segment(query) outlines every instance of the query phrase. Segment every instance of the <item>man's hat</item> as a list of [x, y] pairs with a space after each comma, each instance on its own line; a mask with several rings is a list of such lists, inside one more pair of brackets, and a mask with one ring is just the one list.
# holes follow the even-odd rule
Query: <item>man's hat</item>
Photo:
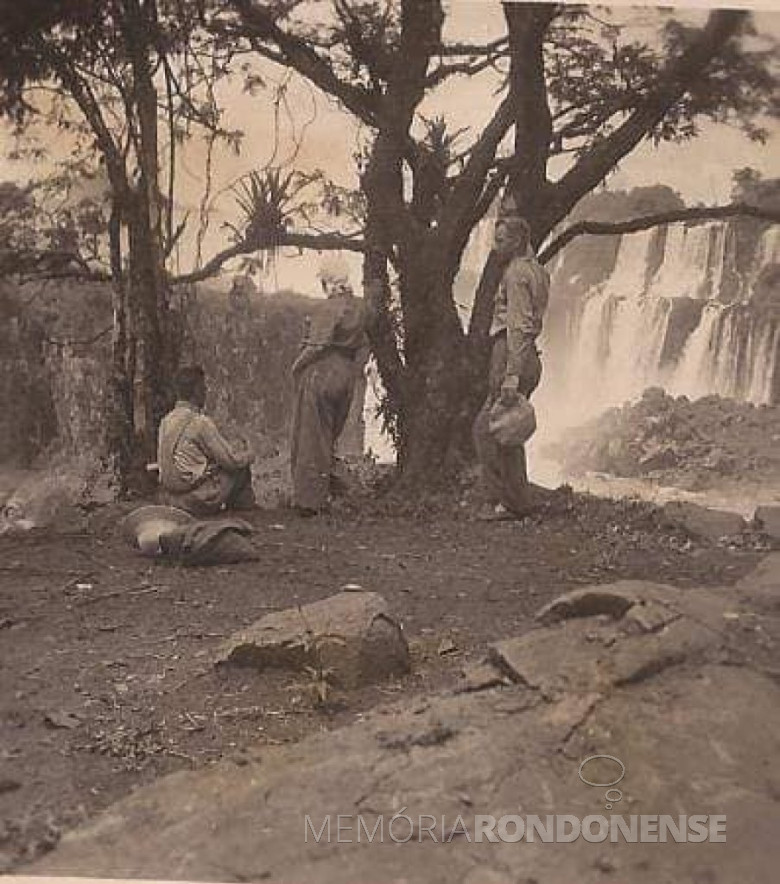
[[250, 539], [253, 529], [251, 525], [243, 520], [224, 518], [213, 520], [199, 520], [183, 510], [168, 506], [150, 505], [134, 510], [121, 522], [121, 530], [126, 540], [144, 556], [159, 557], [187, 565], [230, 564], [257, 559], [257, 553]]
[[196, 521], [192, 515], [181, 509], [175, 507], [156, 505], [149, 505], [137, 509], [128, 514], [121, 522], [120, 527], [123, 537], [144, 555], [156, 556], [162, 553], [161, 539], [178, 535], [182, 537], [184, 529]]

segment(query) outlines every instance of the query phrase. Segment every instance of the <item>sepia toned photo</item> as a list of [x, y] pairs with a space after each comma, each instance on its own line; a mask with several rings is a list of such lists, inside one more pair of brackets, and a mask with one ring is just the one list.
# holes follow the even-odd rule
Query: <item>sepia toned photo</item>
[[458, 0], [0, 0], [0, 873], [12, 884], [48, 880], [441, 884], [771, 884], [780, 860], [780, 168], [780, 8]]

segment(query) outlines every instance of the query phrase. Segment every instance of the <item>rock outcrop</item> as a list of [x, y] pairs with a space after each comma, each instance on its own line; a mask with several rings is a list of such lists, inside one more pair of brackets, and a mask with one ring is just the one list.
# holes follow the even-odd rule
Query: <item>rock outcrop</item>
[[647, 477], [671, 485], [692, 489], [716, 488], [725, 481], [766, 483], [780, 482], [780, 407], [757, 406], [712, 396], [692, 401], [683, 396], [675, 398], [656, 388], [650, 388], [637, 403], [610, 409], [598, 418], [566, 434], [565, 438], [551, 446], [549, 453], [562, 463], [566, 472], [577, 475], [587, 472], [602, 472], [621, 477]]
[[262, 671], [268, 667], [311, 672], [335, 684], [350, 688], [407, 672], [409, 667], [408, 646], [401, 626], [391, 615], [383, 598], [375, 592], [346, 591], [313, 603], [270, 614], [230, 638], [220, 654], [216, 664], [246, 666]]
[[[25, 870], [30, 873], [214, 880], [293, 880], [303, 882], [506, 882], [658, 884], [665, 881], [774, 883], [780, 856], [780, 779], [774, 761], [780, 751], [780, 689], [776, 675], [780, 620], [780, 555], [774, 554], [735, 588], [716, 590], [682, 590], [640, 581], [588, 588], [563, 596], [539, 613], [539, 627], [516, 639], [494, 645], [489, 662], [465, 679], [462, 689], [378, 710], [352, 726], [308, 738], [293, 746], [264, 747], [252, 760], [169, 776], [127, 797], [85, 827], [66, 836], [56, 850]], [[476, 815], [528, 817], [567, 814], [580, 819], [606, 816], [608, 810], [621, 816], [701, 814], [726, 818], [726, 842], [662, 843], [651, 832], [637, 843], [578, 840], [547, 844], [542, 837], [476, 841]], [[582, 765], [595, 757], [616, 759], [623, 770], [618, 787], [608, 792], [592, 777], [581, 778]]]

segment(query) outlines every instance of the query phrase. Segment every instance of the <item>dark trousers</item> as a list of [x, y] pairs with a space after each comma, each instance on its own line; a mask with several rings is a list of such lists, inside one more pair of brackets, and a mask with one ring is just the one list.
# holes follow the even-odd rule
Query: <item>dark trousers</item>
[[[491, 358], [488, 396], [474, 423], [473, 434], [476, 449], [481, 468], [483, 482], [489, 502], [495, 504], [500, 503], [512, 512], [521, 513], [528, 509], [530, 503], [525, 448], [521, 446], [507, 448], [498, 444], [488, 428], [491, 409], [499, 397], [506, 371], [507, 357], [507, 346], [506, 333], [501, 333], [494, 340]], [[532, 358], [527, 360], [519, 380], [518, 391], [529, 399], [541, 380], [542, 366], [538, 354], [534, 349]]]
[[319, 510], [327, 503], [330, 487], [335, 444], [343, 429], [349, 413], [355, 383], [356, 371], [354, 360], [350, 354], [333, 351], [325, 354], [303, 370], [296, 380], [295, 398], [291, 432], [291, 469], [295, 506], [305, 509]]

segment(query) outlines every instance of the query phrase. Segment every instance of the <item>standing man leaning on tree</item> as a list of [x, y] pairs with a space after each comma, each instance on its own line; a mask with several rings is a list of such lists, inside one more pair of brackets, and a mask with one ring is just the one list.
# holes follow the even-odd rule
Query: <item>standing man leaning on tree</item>
[[526, 220], [515, 213], [512, 203], [502, 205], [496, 224], [494, 249], [508, 260], [496, 296], [491, 334], [492, 344], [488, 396], [474, 424], [474, 439], [488, 501], [487, 508], [480, 513], [480, 519], [499, 520], [521, 518], [530, 512], [531, 506], [525, 449], [522, 445], [507, 447], [500, 445], [491, 432], [489, 426], [492, 409], [498, 401], [507, 406], [517, 403], [519, 394], [529, 399], [540, 382], [542, 367], [536, 341], [542, 330], [543, 320], [549, 297], [550, 276], [535, 257], [530, 240], [530, 229]]

